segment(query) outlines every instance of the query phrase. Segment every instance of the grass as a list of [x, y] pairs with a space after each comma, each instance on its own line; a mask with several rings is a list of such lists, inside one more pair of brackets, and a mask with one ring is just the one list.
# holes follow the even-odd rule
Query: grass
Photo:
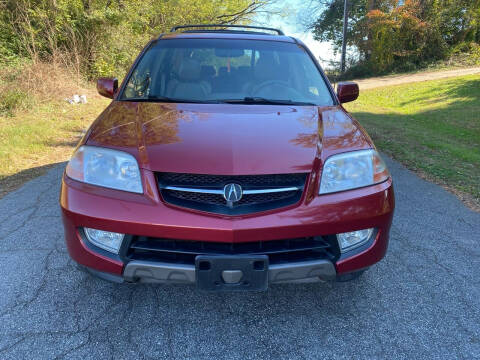
[[[68, 160], [76, 144], [90, 124], [107, 105], [109, 100], [101, 97], [96, 94], [93, 84], [83, 82], [73, 81], [71, 75], [44, 64], [36, 67], [29, 66], [21, 69], [10, 69], [9, 73], [0, 73], [0, 93], [4, 95], [0, 100], [0, 111], [0, 142], [0, 197], [17, 188], [32, 178], [41, 175], [54, 165]], [[76, 93], [87, 95], [88, 104], [71, 105], [64, 101], [65, 97], [70, 97]], [[26, 77], [30, 72], [31, 78]]]
[[346, 106], [367, 130], [379, 149], [404, 164], [424, 177], [439, 183], [452, 191], [473, 208], [480, 209], [480, 74], [461, 77], [393, 86], [363, 91], [359, 100]]

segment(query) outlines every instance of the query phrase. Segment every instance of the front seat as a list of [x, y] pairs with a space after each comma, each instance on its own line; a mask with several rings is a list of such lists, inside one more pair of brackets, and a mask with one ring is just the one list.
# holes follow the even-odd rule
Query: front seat
[[169, 83], [167, 89], [167, 96], [174, 98], [198, 100], [204, 100], [210, 91], [208, 84], [204, 81], [201, 81], [201, 66], [198, 61], [191, 59], [184, 59], [180, 64], [177, 73], [177, 79], [172, 79]]
[[253, 95], [253, 90], [259, 85], [267, 81], [272, 80], [278, 78], [279, 70], [275, 63], [273, 52], [265, 51], [260, 53], [260, 57], [257, 61], [253, 69], [253, 79], [245, 83], [243, 87], [243, 91], [250, 96], [259, 96], [254, 94]]

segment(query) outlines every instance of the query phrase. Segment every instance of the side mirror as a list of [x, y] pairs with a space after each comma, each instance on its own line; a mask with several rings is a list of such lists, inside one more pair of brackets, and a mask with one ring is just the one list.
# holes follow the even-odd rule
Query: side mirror
[[359, 95], [359, 87], [357, 83], [353, 82], [340, 82], [337, 86], [337, 96], [340, 102], [341, 103], [345, 103], [353, 101], [357, 99]]
[[103, 96], [108, 98], [113, 99], [114, 96], [118, 88], [118, 79], [116, 78], [99, 78], [97, 81], [97, 90], [99, 94]]

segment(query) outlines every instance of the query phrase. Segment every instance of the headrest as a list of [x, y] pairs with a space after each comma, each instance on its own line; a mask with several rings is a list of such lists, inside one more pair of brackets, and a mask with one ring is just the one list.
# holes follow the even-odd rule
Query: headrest
[[190, 82], [195, 81], [200, 79], [201, 71], [201, 67], [199, 62], [195, 60], [191, 59], [183, 59], [179, 66], [178, 73], [179, 80], [182, 81]]
[[228, 70], [227, 67], [220, 67], [219, 70], [219, 75], [226, 75], [228, 74]]
[[240, 76], [249, 76], [251, 74], [251, 70], [250, 66], [239, 66], [237, 71]]
[[271, 80], [276, 78], [276, 74], [279, 70], [274, 61], [273, 57], [268, 53], [262, 53], [254, 68], [254, 75], [256, 79], [262, 81]]

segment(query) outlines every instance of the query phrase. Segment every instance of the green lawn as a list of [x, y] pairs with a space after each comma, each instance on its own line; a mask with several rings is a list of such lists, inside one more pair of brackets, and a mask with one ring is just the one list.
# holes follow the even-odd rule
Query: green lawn
[[462, 196], [476, 208], [480, 207], [480, 74], [462, 77], [401, 85], [363, 91], [358, 100], [346, 106], [367, 130], [379, 149], [427, 178], [446, 186]]

